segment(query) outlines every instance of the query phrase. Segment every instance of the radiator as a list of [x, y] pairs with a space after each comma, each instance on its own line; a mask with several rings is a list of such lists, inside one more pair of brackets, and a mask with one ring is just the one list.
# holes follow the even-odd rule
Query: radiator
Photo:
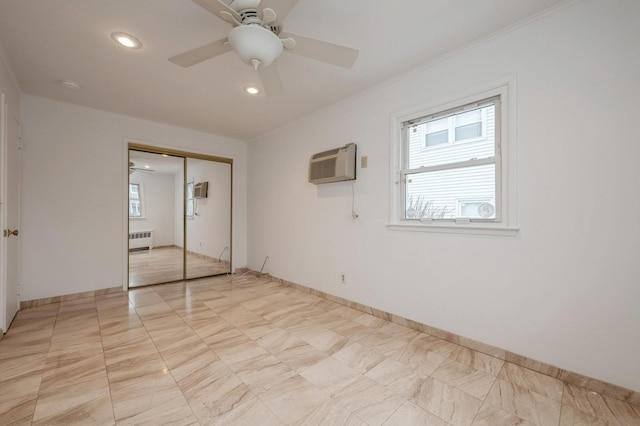
[[142, 249], [153, 249], [153, 230], [149, 230], [147, 231], [133, 231], [129, 233], [129, 250]]

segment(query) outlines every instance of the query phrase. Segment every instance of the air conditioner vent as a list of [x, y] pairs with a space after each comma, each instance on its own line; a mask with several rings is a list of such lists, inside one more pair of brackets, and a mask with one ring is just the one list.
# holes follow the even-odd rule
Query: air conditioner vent
[[335, 148], [337, 149], [334, 149], [315, 154], [312, 157], [313, 160], [326, 157], [328, 156], [332, 156], [338, 154], [340, 150], [340, 148]]

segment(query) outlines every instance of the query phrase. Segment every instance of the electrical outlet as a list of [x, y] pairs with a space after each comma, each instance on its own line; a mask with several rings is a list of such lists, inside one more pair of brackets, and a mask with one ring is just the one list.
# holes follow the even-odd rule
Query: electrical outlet
[[342, 273], [340, 277], [340, 280], [341, 284], [345, 284], [347, 283], [346, 280], [346, 274]]

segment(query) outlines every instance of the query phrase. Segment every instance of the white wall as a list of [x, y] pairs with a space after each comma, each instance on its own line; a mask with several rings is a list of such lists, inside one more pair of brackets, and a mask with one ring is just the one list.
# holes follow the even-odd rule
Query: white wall
[[30, 96], [22, 96], [23, 131], [22, 208], [22, 301], [123, 285], [123, 278], [126, 274], [126, 208], [127, 154], [126, 139], [148, 144], [234, 159], [234, 262], [237, 267], [246, 266], [246, 143], [241, 141]]
[[130, 183], [138, 183], [141, 185], [142, 207], [142, 217], [130, 219], [129, 226], [129, 231], [136, 231], [153, 230], [153, 247], [170, 246], [176, 245], [175, 232], [175, 213], [176, 209], [174, 204], [176, 201], [174, 192], [175, 188], [175, 176], [172, 174], [152, 173], [134, 172], [130, 177]]
[[[640, 25], [640, 2], [629, 0], [585, 0], [524, 26], [480, 43], [264, 136], [249, 144], [249, 267], [259, 270], [266, 256], [271, 256], [264, 272], [518, 353], [556, 366], [640, 391], [640, 284], [640, 222], [640, 169], [637, 118], [640, 114]], [[484, 237], [392, 231], [385, 226], [389, 219], [389, 138], [391, 113], [416, 106], [453, 100], [461, 93], [506, 79], [515, 75], [517, 94], [517, 208], [521, 231], [517, 237]], [[351, 183], [315, 186], [305, 182], [309, 155], [351, 142], [358, 142], [359, 154], [368, 156], [369, 168], [360, 170], [354, 186], [358, 220], [351, 219]], [[346, 273], [347, 285], [338, 284], [340, 273]]]

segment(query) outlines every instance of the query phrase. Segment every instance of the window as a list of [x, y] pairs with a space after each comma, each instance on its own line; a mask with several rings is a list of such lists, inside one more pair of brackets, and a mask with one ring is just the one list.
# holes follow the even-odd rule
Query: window
[[194, 216], [194, 182], [189, 182], [187, 183], [187, 187], [186, 214], [187, 218], [193, 218]]
[[138, 218], [142, 217], [141, 201], [141, 197], [140, 184], [130, 183], [129, 186], [129, 217]]
[[393, 141], [395, 154], [393, 169], [395, 186], [392, 192], [394, 208], [391, 227], [395, 225], [445, 232], [456, 229], [476, 230], [482, 232], [487, 229], [505, 229], [511, 234], [518, 230], [513, 227], [514, 206], [512, 193], [514, 185], [507, 181], [509, 165], [508, 146], [506, 142], [508, 112], [506, 108], [508, 88], [504, 87], [440, 107], [394, 117], [392, 124], [398, 133]]

